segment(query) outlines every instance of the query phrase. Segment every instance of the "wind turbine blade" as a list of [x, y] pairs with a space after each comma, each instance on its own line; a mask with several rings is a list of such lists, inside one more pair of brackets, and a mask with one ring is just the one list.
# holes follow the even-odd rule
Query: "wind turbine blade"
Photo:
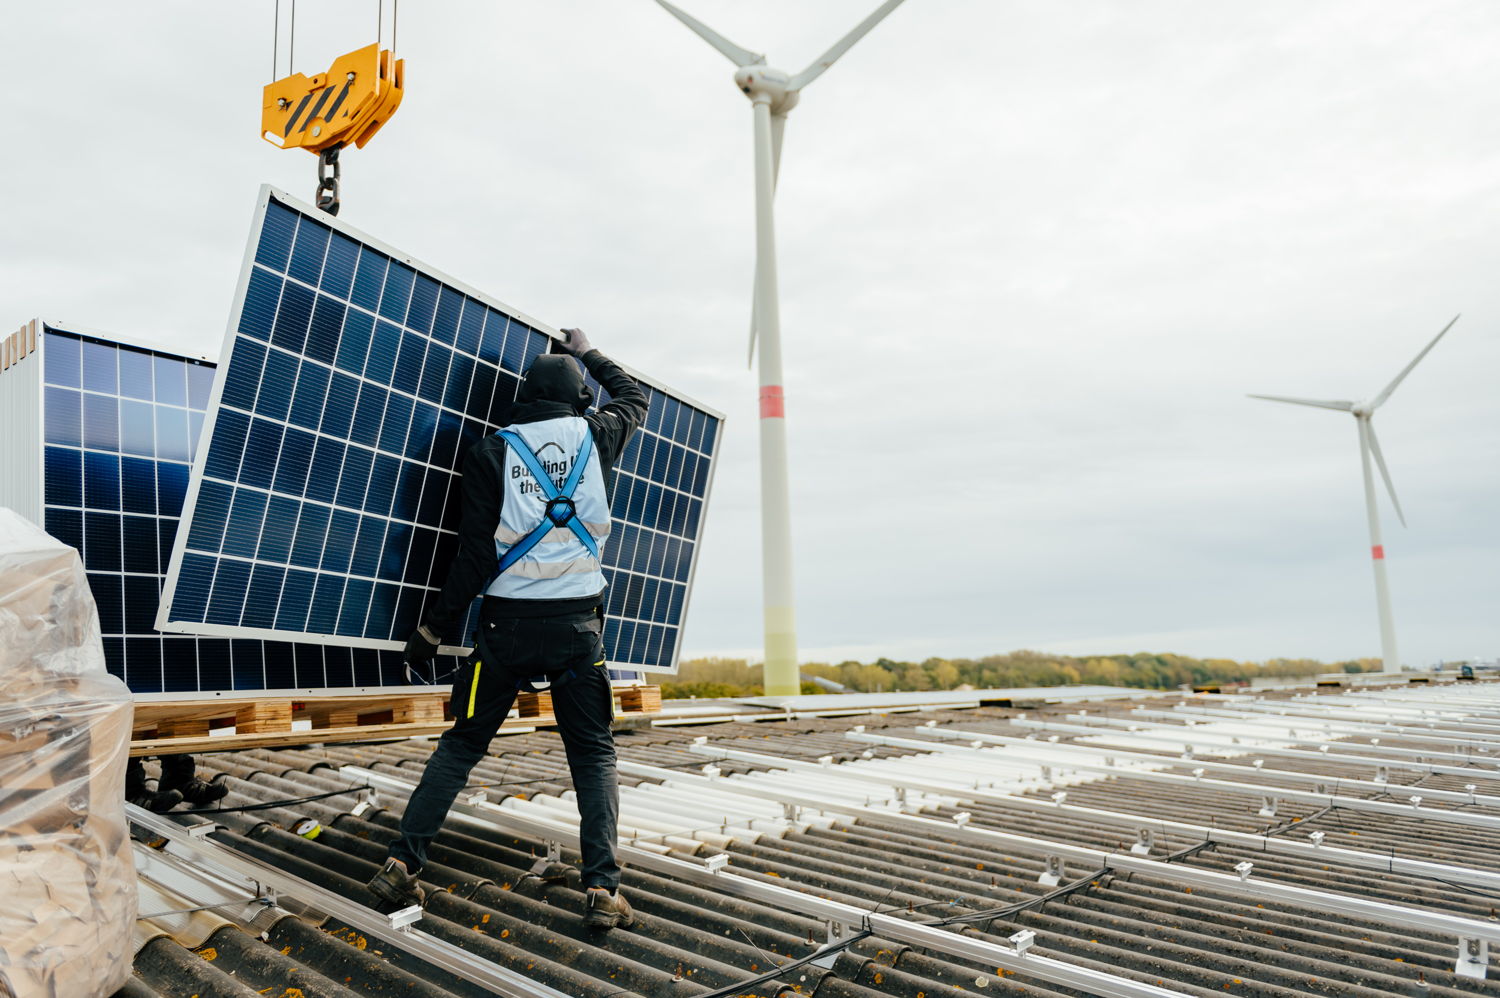
[[1396, 377], [1371, 403], [1372, 411], [1384, 403], [1402, 381], [1457, 321], [1460, 316], [1456, 315], [1418, 355]]
[[1317, 407], [1347, 412], [1352, 411], [1354, 403], [1350, 401], [1336, 400], [1315, 400], [1302, 398], [1252, 394], [1247, 397], [1293, 404]]
[[685, 12], [665, 0], [656, 0], [660, 5], [738, 66], [762, 64], [766, 61], [764, 55], [752, 52], [737, 45]]
[[1369, 447], [1382, 476], [1396, 512], [1403, 526], [1406, 526], [1404, 516], [1378, 442], [1372, 422], [1368, 422], [1368, 428], [1367, 438]]
[[753, 370], [758, 328], [758, 295], [759, 273], [757, 264], [755, 279], [752, 289], [752, 314], [750, 323], [748, 352], [747, 359], [747, 368]]
[[781, 114], [773, 114], [771, 118], [772, 160], [773, 169], [772, 174], [773, 192], [779, 177], [779, 167], [783, 138], [787, 117], [785, 113]]
[[850, 48], [893, 10], [904, 0], [887, 0], [882, 5], [810, 65], [791, 79], [788, 86], [790, 91], [799, 91], [823, 73]]

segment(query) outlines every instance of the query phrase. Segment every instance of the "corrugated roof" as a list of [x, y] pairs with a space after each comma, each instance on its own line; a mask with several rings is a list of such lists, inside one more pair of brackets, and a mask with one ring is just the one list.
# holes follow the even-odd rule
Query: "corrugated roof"
[[[1500, 939], [1500, 685], [1464, 686], [1263, 699], [1161, 697], [1145, 703], [1072, 704], [1027, 711], [987, 708], [631, 730], [619, 734], [626, 891], [640, 914], [636, 928], [597, 934], [580, 926], [577, 866], [547, 869], [548, 838], [561, 842], [563, 861], [576, 816], [560, 740], [550, 731], [497, 738], [470, 783], [488, 799], [462, 801], [435, 844], [424, 877], [436, 889], [414, 929], [563, 995], [695, 995], [733, 987], [868, 926], [874, 932], [828, 958], [731, 993], [949, 997], [961, 994], [1422, 995], [1500, 994], [1487, 944]], [[322, 800], [216, 816], [207, 847], [256, 861], [360, 903], [433, 744], [428, 740], [203, 755], [199, 766], [230, 784], [223, 806], [263, 805], [342, 790]], [[490, 994], [479, 986], [315, 909], [288, 890], [274, 900], [223, 906], [188, 930], [166, 918], [145, 920], [132, 994]], [[163, 893], [141, 903], [148, 915], [170, 901]], [[143, 866], [147, 890], [171, 891]]]

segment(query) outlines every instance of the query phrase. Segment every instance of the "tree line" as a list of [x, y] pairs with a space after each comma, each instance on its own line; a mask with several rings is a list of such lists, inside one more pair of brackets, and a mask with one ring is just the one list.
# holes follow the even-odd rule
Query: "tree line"
[[[930, 658], [918, 663], [881, 658], [872, 663], [854, 662], [804, 664], [801, 668], [803, 693], [828, 692], [806, 678], [814, 675], [841, 685], [853, 692], [917, 691], [1031, 687], [1083, 684], [1173, 690], [1185, 685], [1240, 684], [1259, 679], [1310, 678], [1323, 673], [1380, 671], [1381, 659], [1369, 658], [1327, 663], [1316, 660], [1277, 658], [1257, 663], [1214, 658], [1202, 659], [1169, 653], [1142, 653], [1078, 657], [1023, 650], [977, 658]], [[761, 664], [727, 658], [702, 658], [682, 661], [676, 677], [663, 677], [662, 694], [665, 698], [759, 696], [763, 692]]]

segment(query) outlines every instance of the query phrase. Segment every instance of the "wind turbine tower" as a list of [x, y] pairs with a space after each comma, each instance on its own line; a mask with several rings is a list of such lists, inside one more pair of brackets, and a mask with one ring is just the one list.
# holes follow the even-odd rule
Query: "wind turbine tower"
[[785, 120], [804, 89], [904, 0], [888, 0], [809, 66], [794, 76], [768, 66], [764, 55], [740, 47], [665, 0], [657, 2], [735, 64], [734, 84], [751, 102], [753, 109], [756, 206], [756, 268], [749, 353], [754, 358], [757, 336], [760, 344], [759, 386], [763, 563], [764, 679], [766, 695], [792, 695], [800, 691], [794, 609], [783, 381], [773, 206]]
[[1264, 395], [1249, 395], [1254, 398], [1322, 408], [1351, 413], [1357, 422], [1362, 470], [1378, 611], [1384, 673], [1398, 673], [1400, 669], [1387, 579], [1385, 553], [1382, 541], [1371, 467], [1372, 457], [1379, 470], [1398, 517], [1404, 527], [1405, 520], [1373, 427], [1373, 414], [1391, 395], [1397, 387], [1457, 321], [1456, 315], [1434, 338], [1379, 394], [1366, 401], [1322, 400]]

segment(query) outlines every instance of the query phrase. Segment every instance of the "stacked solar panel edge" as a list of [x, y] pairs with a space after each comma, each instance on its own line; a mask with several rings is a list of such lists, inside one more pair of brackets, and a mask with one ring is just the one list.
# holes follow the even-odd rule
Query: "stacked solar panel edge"
[[154, 627], [162, 586], [211, 389], [214, 364], [199, 359], [44, 322], [29, 375], [41, 385], [34, 415], [41, 426], [41, 447], [37, 454], [18, 448], [5, 463], [7, 474], [21, 474], [17, 462], [39, 463], [40, 503], [31, 513], [51, 535], [79, 550], [98, 609], [107, 665], [136, 693], [177, 693], [237, 689], [292, 690], [366, 687], [392, 683], [401, 676], [400, 656], [394, 652], [290, 642], [157, 633]]
[[[176, 538], [158, 627], [228, 636], [295, 640], [390, 651], [399, 648], [440, 586], [456, 549], [458, 471], [466, 448], [501, 425], [527, 364], [548, 348], [551, 331], [507, 306], [271, 188], [264, 187], [209, 409], [206, 445], [193, 466], [182, 530]], [[613, 500], [614, 532], [606, 550], [609, 661], [626, 669], [669, 670], [675, 666], [722, 416], [643, 378], [651, 403], [648, 417], [617, 464]], [[468, 640], [478, 605], [460, 632], [444, 636], [455, 645]]]

